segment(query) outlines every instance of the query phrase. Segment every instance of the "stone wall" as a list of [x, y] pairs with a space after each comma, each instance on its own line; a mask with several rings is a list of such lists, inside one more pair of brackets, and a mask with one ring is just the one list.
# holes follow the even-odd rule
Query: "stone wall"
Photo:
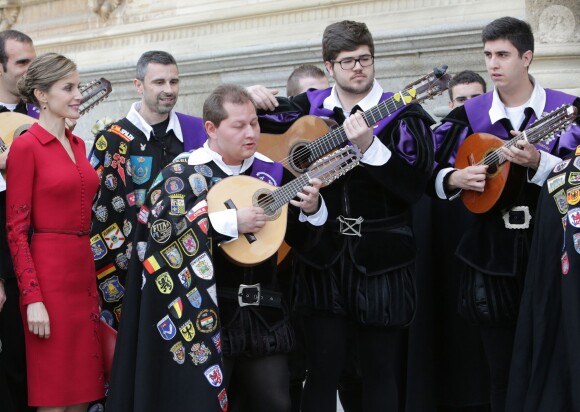
[[[181, 87], [178, 110], [193, 114], [200, 114], [203, 99], [218, 84], [228, 82], [246, 85], [261, 84], [279, 88], [283, 95], [286, 77], [297, 64], [314, 63], [321, 66], [320, 40], [324, 27], [331, 22], [348, 19], [366, 22], [373, 33], [376, 45], [376, 76], [385, 89], [397, 90], [437, 66], [447, 64], [451, 73], [470, 68], [485, 75], [480, 36], [481, 28], [494, 18], [509, 15], [529, 20], [536, 31], [537, 49], [531, 71], [544, 86], [580, 93], [580, 4], [575, 0], [517, 0], [511, 1], [487, 0], [387, 0], [381, 1], [311, 0], [156, 0], [1, 0], [3, 24], [28, 33], [34, 40], [38, 52], [55, 51], [68, 55], [78, 63], [83, 81], [104, 76], [112, 82], [114, 91], [110, 98], [80, 120], [77, 133], [90, 140], [89, 129], [95, 120], [106, 115], [116, 118], [122, 117], [138, 97], [132, 85], [136, 60], [145, 50], [160, 49], [173, 53], [180, 65]], [[425, 104], [432, 113], [447, 104], [445, 95]]]

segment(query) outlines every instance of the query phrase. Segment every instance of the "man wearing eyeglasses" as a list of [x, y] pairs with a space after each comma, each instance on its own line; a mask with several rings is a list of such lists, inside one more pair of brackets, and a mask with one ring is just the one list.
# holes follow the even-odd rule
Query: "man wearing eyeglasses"
[[[323, 34], [322, 49], [325, 67], [335, 83], [333, 87], [322, 90], [311, 89], [290, 99], [276, 98], [266, 90], [252, 89], [253, 99], [262, 110], [261, 127], [264, 132], [279, 131], [283, 123], [308, 114], [332, 119], [342, 126], [350, 144], [356, 145], [364, 154], [361, 166], [322, 190], [330, 214], [317, 247], [311, 254], [296, 252], [296, 309], [303, 312], [307, 345], [308, 371], [302, 402], [302, 412], [336, 411], [336, 390], [343, 366], [353, 353], [357, 354], [363, 389], [362, 402], [356, 410], [400, 410], [403, 384], [402, 361], [407, 325], [412, 321], [416, 306], [413, 267], [415, 255], [414, 238], [407, 219], [409, 207], [421, 196], [431, 172], [433, 158], [430, 125], [434, 122], [420, 106], [411, 104], [379, 122], [374, 128], [367, 125], [360, 112], [368, 110], [393, 95], [384, 91], [375, 79], [373, 38], [365, 23], [342, 21], [328, 26]], [[348, 341], [354, 341], [356, 351], [348, 350]]]

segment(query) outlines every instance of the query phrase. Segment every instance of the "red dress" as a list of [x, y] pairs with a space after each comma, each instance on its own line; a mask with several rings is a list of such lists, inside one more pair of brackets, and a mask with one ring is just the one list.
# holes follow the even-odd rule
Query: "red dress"
[[[66, 130], [76, 161], [75, 165], [57, 138], [35, 123], [30, 129], [12, 144], [7, 163], [7, 227], [9, 244], [21, 293], [21, 308], [25, 329], [29, 401], [30, 406], [62, 406], [87, 402], [101, 398], [104, 393], [103, 365], [100, 346], [99, 315], [95, 269], [89, 236], [92, 201], [99, 184], [98, 177], [86, 158], [84, 141]], [[27, 330], [26, 305], [41, 301], [45, 304], [49, 317], [51, 334], [49, 339], [40, 338]], [[34, 231], [29, 247], [28, 239], [30, 226]]]

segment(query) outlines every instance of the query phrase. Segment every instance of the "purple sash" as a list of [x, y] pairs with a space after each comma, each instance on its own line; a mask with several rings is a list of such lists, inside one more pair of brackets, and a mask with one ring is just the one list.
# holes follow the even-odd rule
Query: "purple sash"
[[198, 117], [191, 116], [176, 112], [182, 130], [184, 147], [184, 151], [194, 150], [203, 146], [207, 138], [202, 119]]
[[35, 106], [31, 104], [27, 104], [27, 115], [36, 119], [38, 119], [40, 114], [40, 113], [39, 109]]
[[[465, 107], [471, 128], [476, 133], [490, 133], [504, 140], [509, 140], [513, 136], [508, 136], [501, 122], [491, 123], [489, 116], [489, 108], [491, 107], [493, 99], [493, 92], [489, 92], [485, 94], [469, 100], [465, 102]], [[572, 104], [576, 98], [565, 93], [549, 89], [545, 89], [546, 95], [546, 101], [544, 109], [544, 113], [548, 113], [565, 104]], [[548, 143], [544, 142], [540, 142], [534, 145], [537, 149], [550, 153], [558, 139], [554, 139]], [[528, 121], [526, 128], [537, 120], [536, 114], [534, 112]]]
[[280, 186], [282, 181], [283, 172], [283, 168], [281, 164], [276, 162], [269, 162], [263, 161], [255, 157], [252, 166], [251, 176], [257, 178], [275, 186]]

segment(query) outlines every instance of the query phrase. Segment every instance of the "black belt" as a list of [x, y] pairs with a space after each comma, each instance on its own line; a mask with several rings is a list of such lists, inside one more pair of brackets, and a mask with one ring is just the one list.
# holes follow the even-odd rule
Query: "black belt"
[[388, 218], [382, 219], [364, 219], [362, 216], [357, 218], [348, 218], [343, 216], [339, 216], [335, 219], [328, 219], [327, 223], [333, 227], [333, 231], [336, 231], [341, 234], [349, 236], [362, 236], [362, 232], [365, 232], [381, 230], [403, 226], [407, 224], [407, 216], [404, 214]]
[[268, 290], [262, 289], [260, 283], [252, 285], [240, 285], [238, 289], [232, 288], [219, 288], [217, 294], [219, 298], [234, 300], [237, 300], [240, 307], [249, 306], [264, 306], [280, 308], [282, 300], [282, 293]]
[[89, 230], [80, 231], [82, 230], [71, 230], [49, 229], [44, 229], [34, 228], [32, 233], [48, 233], [65, 234], [81, 236], [85, 236], [90, 234]]

